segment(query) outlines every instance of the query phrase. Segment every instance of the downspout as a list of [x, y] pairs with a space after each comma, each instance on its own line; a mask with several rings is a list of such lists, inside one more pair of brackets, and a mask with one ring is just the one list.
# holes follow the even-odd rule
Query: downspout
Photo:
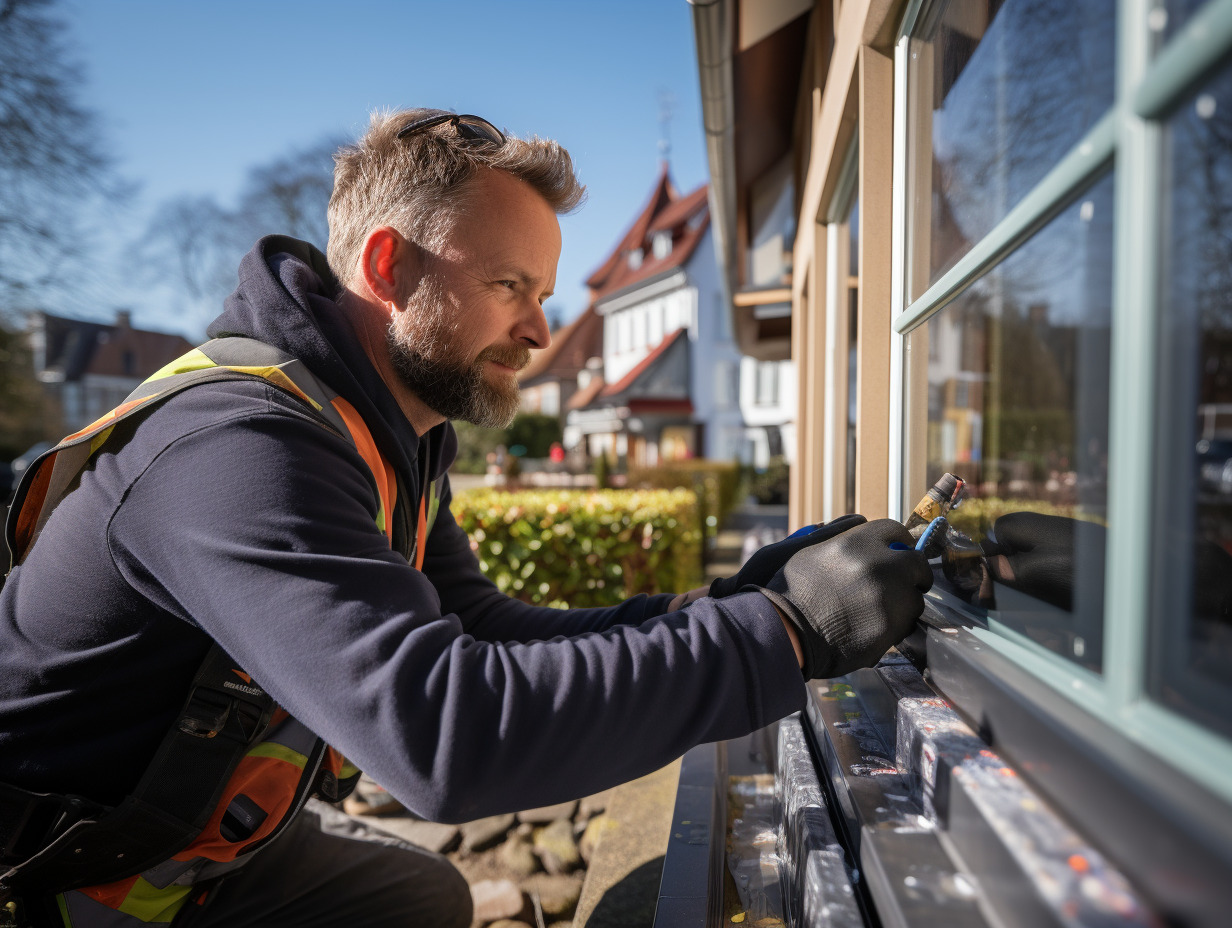
[[736, 0], [688, 0], [692, 11], [709, 171], [711, 180], [708, 197], [717, 259], [720, 267], [720, 277], [726, 287], [726, 294], [733, 332], [737, 331], [731, 295], [736, 291], [736, 242], [737, 200], [734, 145], [735, 132], [732, 53], [734, 38]]

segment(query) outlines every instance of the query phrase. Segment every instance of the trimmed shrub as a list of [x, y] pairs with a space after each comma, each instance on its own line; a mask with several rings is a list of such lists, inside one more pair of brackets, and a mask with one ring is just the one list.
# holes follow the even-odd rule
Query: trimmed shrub
[[740, 465], [733, 461], [714, 461], [706, 459], [691, 459], [667, 463], [651, 468], [634, 468], [629, 471], [627, 485], [631, 488], [648, 488], [665, 489], [682, 488], [698, 492], [701, 499], [707, 536], [716, 535], [725, 518], [732, 510], [736, 501], [740, 483]]
[[476, 488], [456, 494], [451, 508], [456, 519], [470, 539], [483, 571], [504, 593], [528, 603], [560, 607], [612, 606], [637, 593], [682, 592], [701, 585], [700, 554], [701, 536], [694, 493], [682, 490], [664, 491], [607, 490], [603, 491], [537, 490], [510, 493]]
[[562, 431], [560, 421], [556, 416], [538, 413], [519, 413], [505, 431], [505, 443], [509, 449], [519, 445], [526, 449], [523, 456], [531, 458], [546, 458], [553, 442], [562, 441]]
[[785, 458], [780, 456], [771, 459], [766, 469], [760, 471], [751, 470], [747, 477], [747, 493], [763, 505], [782, 505], [788, 503], [790, 468]]
[[505, 430], [478, 427], [466, 422], [455, 421], [453, 425], [458, 441], [458, 453], [450, 470], [458, 473], [475, 474], [482, 474], [486, 472], [488, 453], [495, 450], [498, 445], [505, 443], [506, 438]]
[[1073, 505], [1052, 503], [1048, 501], [1013, 498], [988, 497], [964, 499], [957, 509], [951, 510], [947, 517], [951, 525], [976, 540], [984, 539], [1000, 516], [1015, 512], [1029, 511], [1047, 515], [1053, 515], [1102, 524], [1106, 524], [1102, 518], [1088, 513]]
[[561, 440], [561, 427], [557, 417], [535, 413], [519, 413], [507, 429], [477, 427], [464, 421], [454, 421], [453, 426], [458, 438], [458, 454], [451, 469], [457, 473], [480, 474], [485, 473], [487, 464], [487, 454], [503, 444], [508, 450], [520, 445], [524, 450], [522, 456], [533, 458], [547, 458], [552, 443]]

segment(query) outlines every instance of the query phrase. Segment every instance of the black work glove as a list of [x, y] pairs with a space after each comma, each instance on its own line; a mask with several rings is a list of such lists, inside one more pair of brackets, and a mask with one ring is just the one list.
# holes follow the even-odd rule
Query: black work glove
[[923, 593], [930, 589], [934, 579], [925, 556], [912, 548], [914, 540], [901, 523], [887, 519], [859, 525], [824, 542], [801, 550], [761, 589], [796, 627], [804, 656], [803, 672], [806, 678], [835, 677], [876, 663], [890, 647], [908, 635], [923, 610]]
[[1022, 511], [1000, 516], [993, 525], [992, 540], [983, 543], [989, 573], [993, 580], [1067, 611], [1072, 611], [1074, 580], [1074, 551], [1079, 540], [1085, 545], [1098, 545], [1101, 551], [1106, 540], [1106, 528], [1094, 523], [1027, 511]]
[[715, 579], [710, 586], [709, 595], [715, 599], [731, 595], [750, 585], [761, 587], [768, 585], [776, 573], [784, 567], [793, 555], [806, 548], [828, 540], [853, 527], [865, 523], [866, 519], [861, 515], [845, 515], [825, 524], [805, 526], [786, 538], [761, 548], [748, 559], [735, 576]]

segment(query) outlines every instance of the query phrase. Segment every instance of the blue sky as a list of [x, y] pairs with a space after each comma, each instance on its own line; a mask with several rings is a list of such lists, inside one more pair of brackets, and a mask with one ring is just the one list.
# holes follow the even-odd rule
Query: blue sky
[[[516, 134], [556, 137], [571, 151], [590, 196], [580, 213], [561, 219], [564, 241], [554, 305], [567, 320], [585, 308], [584, 278], [604, 257], [649, 195], [659, 164], [659, 95], [666, 90], [675, 100], [670, 130], [672, 175], [685, 192], [707, 180], [691, 19], [687, 0], [622, 0], [617, 4], [576, 0], [457, 0], [453, 2], [370, 0], [354, 5], [320, 0], [217, 0], [207, 3], [172, 0], [64, 0], [72, 47], [85, 71], [84, 101], [100, 115], [106, 142], [123, 177], [140, 185], [140, 193], [117, 215], [107, 217], [112, 267], [122, 267], [124, 247], [161, 201], [181, 195], [214, 195], [226, 206], [233, 201], [249, 168], [306, 147], [331, 134], [355, 137], [374, 108], [426, 105], [480, 114]], [[174, 292], [148, 289], [133, 274], [119, 273], [98, 289], [100, 305], [81, 308], [80, 315], [107, 318], [118, 307], [131, 307], [138, 325], [200, 335], [209, 312]]]

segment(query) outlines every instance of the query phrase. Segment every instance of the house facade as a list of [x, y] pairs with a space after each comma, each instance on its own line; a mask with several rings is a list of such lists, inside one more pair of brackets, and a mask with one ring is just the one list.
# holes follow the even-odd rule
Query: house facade
[[789, 432], [794, 390], [779, 388], [788, 377], [766, 377], [760, 394], [734, 342], [711, 235], [707, 186], [682, 195], [674, 189], [665, 163], [646, 204], [613, 251], [587, 281], [591, 296], [590, 312], [602, 321], [602, 355], [579, 373], [579, 389], [566, 404], [565, 446], [591, 457], [601, 454], [631, 466], [652, 466], [660, 462], [695, 457], [765, 462], [772, 450], [782, 454], [784, 430]]
[[[806, 880], [803, 909], [826, 914], [788, 924], [1225, 926], [1232, 906], [1232, 593], [1232, 483], [1218, 478], [1232, 467], [1232, 259], [1232, 3], [1089, 0], [691, 0], [711, 176], [712, 227], [736, 342], [748, 357], [796, 361], [798, 466], [792, 469], [790, 511], [793, 528], [855, 512], [904, 521], [925, 491], [947, 471], [965, 479], [969, 496], [952, 518], [975, 542], [1021, 556], [1003, 513], [1050, 519], [1049, 573], [1065, 590], [985, 567], [978, 588], [952, 554], [937, 560], [920, 625], [877, 667], [811, 685], [806, 711], [779, 730], [778, 796], [818, 827], [783, 836]], [[778, 257], [783, 274], [775, 288], [763, 272]]]
[[118, 405], [148, 376], [194, 347], [179, 335], [133, 328], [129, 311], [119, 311], [113, 324], [65, 318], [44, 312], [35, 312], [29, 318], [27, 332], [32, 352], [35, 374], [45, 389], [58, 403], [65, 430], [70, 433], [91, 423]]
[[591, 362], [601, 363], [603, 348], [603, 320], [591, 305], [575, 319], [552, 333], [552, 343], [546, 348], [535, 353], [529, 365], [517, 374], [522, 396], [521, 411], [556, 416], [563, 422], [567, 405], [588, 378], [583, 373]]

